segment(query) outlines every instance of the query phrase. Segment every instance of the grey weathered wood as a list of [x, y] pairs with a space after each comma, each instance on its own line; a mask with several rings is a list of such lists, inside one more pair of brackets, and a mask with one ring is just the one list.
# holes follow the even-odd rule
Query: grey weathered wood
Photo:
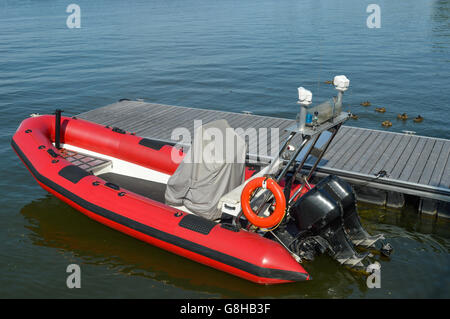
[[353, 164], [352, 160], [355, 161], [362, 156], [363, 153], [366, 148], [369, 144], [367, 142], [371, 134], [376, 135], [369, 131], [364, 131], [356, 143], [354, 143], [347, 153], [342, 159], [341, 163], [337, 168], [348, 170]]
[[428, 185], [429, 184], [436, 165], [437, 165], [438, 159], [441, 153], [444, 142], [440, 140], [436, 140], [433, 148], [430, 155], [419, 181], [417, 182], [420, 184], [424, 184]]
[[428, 165], [431, 166], [433, 165], [429, 160], [432, 154], [432, 152], [436, 143], [436, 140], [425, 140], [425, 145], [422, 152], [415, 162], [414, 168], [413, 169], [408, 179], [410, 182], [414, 183], [418, 183], [421, 176], [423, 175], [425, 167]]
[[367, 151], [373, 144], [379, 134], [379, 132], [372, 132], [368, 131], [368, 136], [364, 143], [362, 143], [359, 147], [357, 151], [345, 164], [342, 168], [342, 169], [347, 170], [351, 170], [356, 164], [360, 162], [362, 157], [367, 154]]
[[446, 164], [441, 178], [439, 186], [445, 188], [446, 188], [450, 187], [450, 154], [447, 158]]
[[412, 136], [404, 135], [395, 149], [392, 149], [392, 153], [391, 151], [389, 155], [389, 159], [387, 162], [383, 167], [383, 168], [388, 174], [392, 175], [393, 171], [399, 160], [402, 155], [413, 138]]
[[400, 176], [404, 168], [406, 163], [411, 156], [419, 140], [419, 137], [415, 136], [410, 136], [408, 143], [404, 149], [394, 167], [389, 172], [393, 178], [400, 179]]
[[429, 185], [434, 186], [438, 186], [440, 185], [440, 181], [445, 171], [445, 166], [447, 162], [449, 155], [450, 151], [450, 147], [446, 147], [446, 144], [444, 144], [438, 159], [431, 178]]
[[359, 146], [362, 141], [361, 134], [365, 136], [369, 134], [369, 132], [359, 132], [359, 130], [355, 130], [352, 134], [352, 136], [347, 140], [345, 144], [341, 146], [339, 150], [332, 156], [327, 164], [334, 167], [338, 168], [342, 168], [345, 164], [348, 159], [356, 152]]
[[[417, 194], [425, 198], [434, 198], [437, 191], [441, 200], [447, 198], [450, 202], [450, 140], [427, 137], [422, 137], [383, 131], [343, 126], [330, 145], [318, 168], [322, 172], [336, 174], [354, 182], [362, 181], [390, 191], [402, 191]], [[232, 128], [241, 128], [245, 131], [253, 127], [258, 133], [261, 128], [267, 129], [265, 136], [258, 136], [258, 145], [252, 145], [248, 151], [250, 157], [257, 158], [266, 146], [268, 156], [278, 153], [277, 143], [272, 143], [270, 128], [279, 128], [279, 147], [289, 135], [284, 129], [295, 124], [294, 120], [264, 116], [227, 112], [217, 110], [182, 107], [136, 101], [123, 101], [81, 113], [78, 117], [104, 125], [116, 126], [143, 137], [169, 141], [173, 130], [178, 127], [185, 127], [192, 135], [194, 131], [194, 120], [201, 120], [203, 124], [219, 119], [226, 119]], [[384, 169], [390, 176], [383, 178], [375, 178], [374, 174]]]
[[351, 134], [345, 142], [337, 151], [334, 155], [330, 157], [327, 163], [327, 166], [335, 167], [338, 162], [343, 160], [342, 159], [344, 155], [348, 153], [348, 150], [357, 142], [359, 137], [360, 137], [360, 132], [356, 130], [351, 133]]
[[328, 161], [340, 148], [343, 144], [345, 144], [346, 140], [351, 133], [353, 131], [346, 127], [342, 127], [338, 132], [335, 137], [333, 142], [332, 143], [324, 156], [324, 160]]
[[[398, 178], [404, 180], [409, 181], [409, 178], [414, 168], [418, 162], [418, 160], [420, 156], [423, 152], [427, 140], [423, 138], [419, 138], [419, 139], [412, 152], [402, 163], [403, 167], [401, 172]], [[396, 178], [396, 175], [392, 177]]]
[[364, 166], [370, 159], [369, 157], [373, 156], [380, 146], [383, 140], [383, 134], [380, 134], [380, 132], [374, 132], [373, 135], [374, 140], [369, 143], [367, 143], [368, 147], [362, 154], [362, 156], [358, 158], [356, 156], [353, 164], [349, 169], [353, 171], [360, 172], [361, 170]]
[[351, 130], [347, 130], [343, 132], [338, 132], [334, 140], [330, 146], [329, 149], [324, 156], [324, 161], [329, 162], [342, 148], [346, 147], [346, 144], [348, 147], [348, 140], [355, 136], [355, 132]]
[[389, 134], [385, 135], [383, 131], [380, 134], [382, 138], [379, 148], [372, 148], [372, 152], [365, 155], [366, 164], [363, 162], [361, 163], [362, 167], [358, 172], [366, 174], [372, 174], [380, 171], [389, 159], [391, 154], [395, 149], [402, 137], [401, 135]]

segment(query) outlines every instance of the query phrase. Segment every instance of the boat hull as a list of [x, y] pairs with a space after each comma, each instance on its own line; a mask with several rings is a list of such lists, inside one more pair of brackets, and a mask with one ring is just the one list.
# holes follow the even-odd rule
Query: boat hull
[[[211, 221], [187, 213], [121, 188], [117, 189], [107, 186], [107, 182], [98, 177], [79, 170], [61, 156], [54, 157], [48, 151], [59, 152], [52, 144], [54, 140], [55, 116], [45, 115], [24, 120], [11, 140], [12, 147], [42, 188], [46, 190], [92, 219], [114, 229], [148, 243], [192, 260], [253, 282], [264, 284], [274, 284], [310, 280], [309, 275], [282, 246], [275, 242], [245, 230], [233, 231]], [[167, 174], [172, 174], [178, 165], [171, 160], [170, 154], [174, 149], [170, 146], [148, 146], [141, 137], [128, 133], [118, 133], [109, 128], [83, 120], [63, 117], [60, 135], [62, 142], [96, 152], [131, 162]], [[70, 174], [63, 173], [70, 170]]]

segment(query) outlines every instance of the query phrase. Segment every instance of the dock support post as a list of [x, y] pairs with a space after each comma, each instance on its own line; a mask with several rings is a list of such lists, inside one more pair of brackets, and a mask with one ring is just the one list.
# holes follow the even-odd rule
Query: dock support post
[[403, 194], [398, 192], [391, 191], [387, 191], [386, 206], [390, 208], [401, 208], [405, 206], [405, 199]]
[[450, 202], [439, 202], [438, 205], [437, 211], [437, 215], [439, 220], [443, 220], [450, 221]]
[[426, 214], [430, 216], [436, 216], [437, 212], [437, 202], [438, 201], [424, 198], [421, 198], [419, 202], [419, 213], [422, 214]]
[[385, 191], [379, 190], [377, 189], [364, 186], [355, 185], [354, 187], [356, 198], [359, 201], [371, 204], [373, 204], [381, 206], [385, 206], [387, 201], [387, 196]]

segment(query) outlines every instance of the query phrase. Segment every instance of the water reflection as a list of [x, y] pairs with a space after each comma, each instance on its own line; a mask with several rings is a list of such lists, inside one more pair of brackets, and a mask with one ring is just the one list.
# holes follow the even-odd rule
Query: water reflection
[[[98, 266], [99, 275], [108, 272], [118, 273], [125, 277], [138, 277], [149, 281], [149, 285], [156, 281], [165, 285], [173, 286], [187, 290], [205, 293], [212, 298], [219, 297], [249, 298], [253, 297], [284, 298], [312, 298], [383, 297], [386, 293], [366, 288], [365, 277], [342, 268], [327, 256], [323, 256], [305, 266], [314, 278], [313, 282], [270, 286], [260, 286], [185, 259], [129, 237], [91, 220], [54, 197], [48, 195], [24, 206], [20, 211], [28, 223], [25, 227], [30, 230], [29, 237], [34, 245], [54, 248], [68, 252], [81, 259], [86, 264]], [[391, 261], [380, 260], [384, 269], [389, 270], [405, 252], [402, 248], [405, 239], [414, 250], [421, 246], [426, 247], [426, 251], [440, 254], [444, 251], [448, 253], [448, 237], [444, 238], [436, 235], [440, 232], [449, 234], [445, 224], [441, 227], [436, 226], [424, 227], [424, 222], [409, 213], [404, 214], [400, 211], [382, 212], [379, 208], [361, 207], [364, 224], [371, 233], [384, 232], [393, 240], [396, 250]], [[411, 252], [399, 259], [401, 261], [410, 257], [421, 258]], [[108, 293], [102, 292], [100, 296], [104, 297]], [[402, 295], [400, 286], [397, 294]], [[114, 281], [108, 284], [114, 286]]]

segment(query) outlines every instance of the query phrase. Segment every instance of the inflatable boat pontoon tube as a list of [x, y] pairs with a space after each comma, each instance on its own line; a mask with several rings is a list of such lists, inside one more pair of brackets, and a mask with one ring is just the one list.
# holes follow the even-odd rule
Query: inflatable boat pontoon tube
[[[228, 228], [218, 223], [179, 210], [110, 183], [67, 161], [53, 144], [55, 140], [55, 117], [49, 114], [25, 119], [18, 128], [11, 141], [12, 147], [40, 185], [46, 190], [89, 217], [105, 225], [153, 245], [203, 264], [256, 283], [265, 284], [273, 284], [309, 280], [309, 275], [299, 263], [278, 243], [252, 232]], [[106, 127], [80, 119], [64, 117], [61, 120], [60, 138], [62, 143], [122, 160], [171, 176], [179, 165], [171, 160], [172, 146], [139, 137], [131, 133], [115, 128]]]

